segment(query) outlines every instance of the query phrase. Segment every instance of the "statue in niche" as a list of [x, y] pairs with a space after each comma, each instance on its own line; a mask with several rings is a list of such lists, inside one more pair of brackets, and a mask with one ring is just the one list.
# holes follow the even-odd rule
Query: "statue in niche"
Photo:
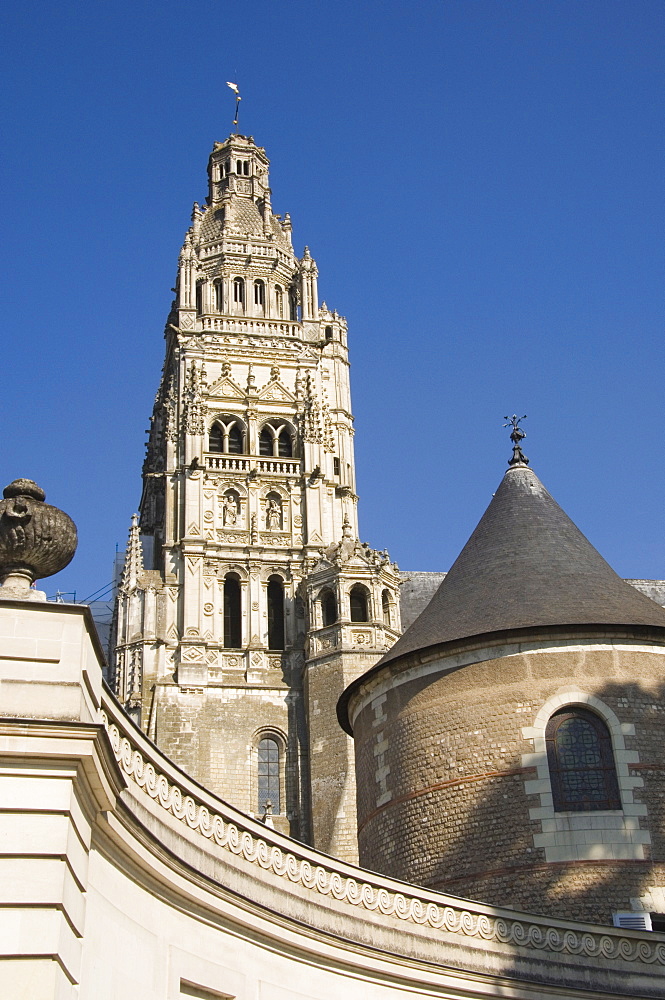
[[282, 507], [280, 498], [276, 494], [271, 494], [266, 498], [265, 517], [267, 530], [280, 530], [282, 526]]
[[230, 492], [224, 495], [223, 509], [223, 522], [224, 526], [235, 526], [237, 522], [239, 510], [238, 498], [234, 493]]

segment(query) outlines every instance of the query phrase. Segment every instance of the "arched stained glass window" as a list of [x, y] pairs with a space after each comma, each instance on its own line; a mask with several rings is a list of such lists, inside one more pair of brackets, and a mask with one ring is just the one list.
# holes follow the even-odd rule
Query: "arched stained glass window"
[[568, 707], [557, 712], [550, 718], [546, 731], [546, 743], [554, 806], [555, 811], [583, 811], [621, 809], [621, 803], [610, 734], [604, 722], [594, 713], [579, 707]]
[[273, 813], [280, 813], [280, 756], [279, 745], [274, 738], [267, 737], [260, 741], [258, 747], [258, 797], [257, 808], [259, 814], [264, 814], [267, 802], [271, 802]]

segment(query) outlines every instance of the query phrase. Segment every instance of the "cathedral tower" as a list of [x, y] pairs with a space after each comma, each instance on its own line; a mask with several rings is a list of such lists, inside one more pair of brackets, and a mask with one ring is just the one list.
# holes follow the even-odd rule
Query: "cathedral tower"
[[205, 206], [195, 205], [180, 256], [175, 300], [165, 330], [166, 358], [149, 431], [140, 519], [144, 564], [137, 552], [137, 527], [133, 528], [119, 591], [115, 680], [117, 694], [152, 738], [189, 773], [239, 807], [314, 845], [352, 859], [355, 855], [355, 798], [351, 742], [336, 727], [334, 705], [343, 687], [373, 664], [400, 633], [397, 569], [386, 556], [359, 544], [346, 321], [318, 301], [317, 267], [306, 246], [300, 259], [293, 252], [290, 217], [273, 214], [266, 153], [249, 137], [234, 135], [214, 146], [208, 164], [209, 192]]

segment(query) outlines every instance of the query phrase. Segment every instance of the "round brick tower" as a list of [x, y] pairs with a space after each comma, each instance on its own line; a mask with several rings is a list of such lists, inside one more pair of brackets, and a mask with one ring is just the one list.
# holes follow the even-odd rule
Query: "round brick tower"
[[619, 578], [551, 497], [517, 449], [513, 461], [481, 521], [427, 608], [376, 666], [347, 687], [338, 705], [339, 722], [355, 738], [360, 864], [404, 880], [484, 902], [568, 918], [607, 922], [619, 911], [665, 912], [665, 757], [663, 733], [665, 714], [665, 610]]

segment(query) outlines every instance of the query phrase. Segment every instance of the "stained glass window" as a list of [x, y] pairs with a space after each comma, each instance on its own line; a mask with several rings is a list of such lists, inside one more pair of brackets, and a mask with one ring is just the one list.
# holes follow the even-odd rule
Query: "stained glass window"
[[581, 708], [565, 708], [554, 714], [548, 722], [546, 733], [548, 760], [555, 811], [583, 811], [620, 809], [621, 805], [610, 735], [605, 723], [593, 713]]
[[272, 738], [263, 738], [258, 745], [258, 813], [263, 814], [268, 800], [272, 805], [272, 811], [277, 815], [280, 811], [280, 771], [279, 748], [277, 741]]

